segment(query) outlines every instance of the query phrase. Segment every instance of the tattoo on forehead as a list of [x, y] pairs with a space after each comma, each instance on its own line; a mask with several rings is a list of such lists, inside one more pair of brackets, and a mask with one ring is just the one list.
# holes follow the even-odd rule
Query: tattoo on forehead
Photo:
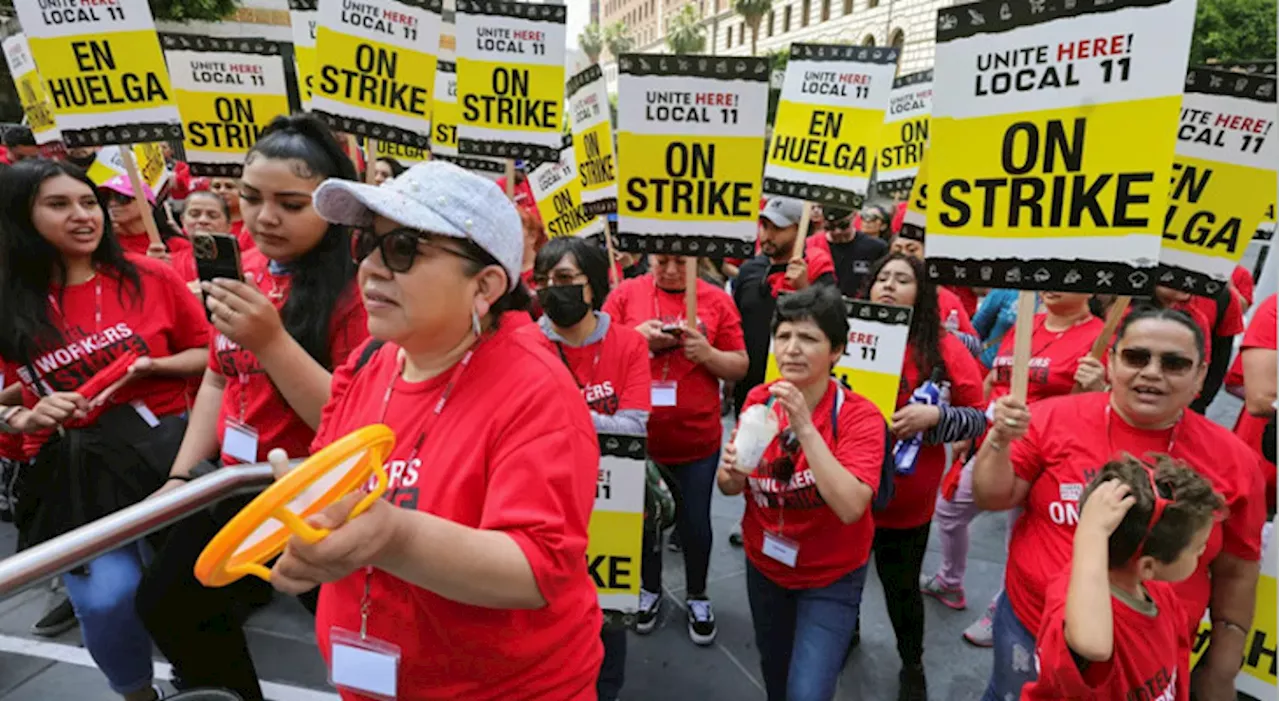
[[[310, 180], [319, 179], [321, 176], [317, 174], [303, 161], [297, 158], [289, 158], [287, 162], [292, 173], [299, 178]], [[261, 158], [267, 158], [258, 152], [251, 152], [246, 159], [245, 164], [247, 166], [252, 164]]]

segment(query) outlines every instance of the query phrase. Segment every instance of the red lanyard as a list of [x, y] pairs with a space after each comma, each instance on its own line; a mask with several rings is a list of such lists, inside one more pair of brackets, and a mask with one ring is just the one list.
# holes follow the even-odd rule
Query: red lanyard
[[[94, 334], [100, 333], [102, 324], [102, 285], [101, 278], [96, 276], [97, 278], [95, 282], [95, 322]], [[51, 306], [54, 310], [63, 320], [66, 324], [67, 319], [55, 295], [51, 293], [48, 296], [48, 300]]]
[[[472, 346], [455, 367], [441, 396], [434, 406], [432, 414], [427, 424], [419, 434], [405, 462], [406, 467], [416, 459], [428, 433], [442, 412], [458, 381], [474, 356], [476, 346]], [[364, 590], [361, 602], [361, 624], [360, 635], [362, 640], [367, 638], [367, 624], [371, 609], [371, 590], [373, 567], [367, 566]], [[401, 354], [397, 364], [397, 370], [392, 376], [385, 393], [379, 423], [385, 423], [388, 408], [393, 395], [396, 381], [403, 375], [405, 360]], [[390, 485], [387, 494], [389, 500], [394, 501], [400, 489], [399, 480], [396, 485]]]

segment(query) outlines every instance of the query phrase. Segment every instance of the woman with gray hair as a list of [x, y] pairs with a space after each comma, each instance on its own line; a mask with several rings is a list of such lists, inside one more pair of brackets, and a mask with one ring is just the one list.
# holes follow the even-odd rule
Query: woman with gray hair
[[333, 532], [311, 546], [295, 538], [272, 570], [272, 583], [282, 591], [297, 592], [323, 584], [316, 624], [319, 644], [343, 698], [593, 700], [601, 656], [601, 615], [586, 563], [587, 528], [597, 480], [598, 444], [588, 410], [569, 372], [535, 335], [518, 330], [529, 324], [527, 295], [519, 284], [523, 249], [520, 220], [513, 206], [493, 183], [445, 162], [420, 163], [381, 187], [330, 179], [313, 195], [317, 211], [329, 221], [361, 227], [351, 242], [371, 335], [383, 345], [337, 370], [313, 448], [317, 449], [365, 425], [385, 423], [398, 437], [388, 463], [388, 497], [348, 522], [348, 515], [362, 494], [352, 494], [312, 519]]

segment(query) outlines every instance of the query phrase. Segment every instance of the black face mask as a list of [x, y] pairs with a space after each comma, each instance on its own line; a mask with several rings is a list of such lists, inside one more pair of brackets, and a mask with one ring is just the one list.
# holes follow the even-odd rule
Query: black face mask
[[96, 154], [91, 154], [84, 157], [74, 157], [68, 156], [67, 160], [75, 165], [86, 169], [94, 163], [96, 159]]
[[539, 289], [537, 294], [539, 302], [548, 318], [556, 325], [563, 328], [573, 326], [583, 319], [591, 310], [590, 306], [584, 299], [584, 293], [585, 285], [570, 285], [568, 286], [552, 286]]

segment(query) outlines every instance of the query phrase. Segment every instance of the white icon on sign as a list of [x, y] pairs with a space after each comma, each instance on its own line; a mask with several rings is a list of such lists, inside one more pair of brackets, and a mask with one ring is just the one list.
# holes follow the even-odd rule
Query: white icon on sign
[[1035, 281], [1043, 283], [1047, 281], [1052, 277], [1048, 270], [1044, 268], [1040, 268], [1034, 273], [1034, 277]]
[[980, 276], [983, 281], [989, 281], [991, 278], [993, 273], [993, 269], [989, 266], [984, 266], [979, 269]]
[[1162, 275], [1160, 276], [1159, 281], [1162, 283], [1174, 282], [1176, 275], [1171, 271], [1167, 271]]
[[1010, 283], [1017, 282], [1021, 282], [1021, 272], [1019, 268], [1014, 268], [1006, 272], [1005, 281]]
[[887, 319], [890, 313], [888, 309], [881, 307], [878, 312], [878, 317], [881, 319]]
[[1000, 13], [1000, 20], [1008, 20], [1012, 18], [1012, 13], [1007, 3], [1001, 4]]
[[939, 18], [939, 28], [945, 31], [954, 29], [958, 23], [958, 19], [954, 15], [948, 14], [942, 14]]
[[1134, 288], [1143, 288], [1149, 280], [1149, 276], [1145, 273], [1141, 272], [1134, 272], [1128, 277], [1129, 281]]
[[1063, 280], [1064, 284], [1071, 285], [1076, 283], [1082, 279], [1081, 275], [1076, 269], [1071, 269], [1066, 274]]
[[929, 277], [932, 279], [937, 279], [940, 275], [936, 264], [931, 264], [929, 268]]
[[1113, 285], [1114, 273], [1109, 271], [1097, 271], [1097, 286], [1101, 287], [1103, 286], [1110, 287]]
[[1216, 282], [1211, 281], [1206, 283], [1205, 288], [1206, 292], [1210, 294], [1216, 294], [1221, 286]]
[[966, 279], [967, 270], [962, 266], [955, 266], [953, 269], [954, 277], [957, 279]]
[[977, 11], [973, 9], [969, 9], [970, 25], [973, 26], [980, 26], [985, 24], [985, 17]]
[[1046, 0], [1030, 0], [1030, 9], [1032, 14], [1039, 14], [1045, 11]]

